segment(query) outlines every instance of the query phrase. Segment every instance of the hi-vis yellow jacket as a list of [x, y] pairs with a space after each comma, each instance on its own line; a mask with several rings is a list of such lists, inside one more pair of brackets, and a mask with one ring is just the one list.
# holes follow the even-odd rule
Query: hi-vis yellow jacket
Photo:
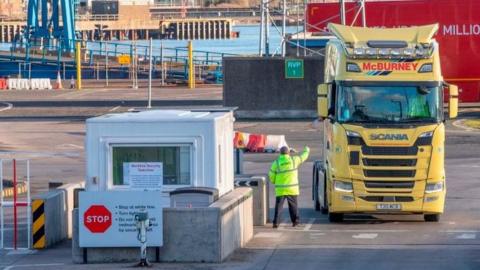
[[275, 192], [276, 196], [295, 195], [299, 195], [298, 168], [304, 161], [308, 158], [310, 149], [306, 146], [300, 156], [291, 156], [287, 154], [283, 154], [279, 156], [277, 160], [274, 161], [271, 167], [269, 174], [269, 178], [271, 182], [275, 185]]

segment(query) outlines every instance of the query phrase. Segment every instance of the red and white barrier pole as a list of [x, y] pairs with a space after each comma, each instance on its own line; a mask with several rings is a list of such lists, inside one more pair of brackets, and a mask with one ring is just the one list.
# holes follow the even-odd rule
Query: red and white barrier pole
[[13, 243], [15, 251], [17, 248], [17, 184], [16, 165], [16, 161], [17, 160], [13, 159], [13, 202], [14, 222], [14, 236]]

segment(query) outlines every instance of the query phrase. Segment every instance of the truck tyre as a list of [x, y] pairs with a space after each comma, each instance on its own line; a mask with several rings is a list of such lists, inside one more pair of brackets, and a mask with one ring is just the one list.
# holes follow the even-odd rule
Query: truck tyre
[[319, 202], [318, 193], [318, 187], [319, 179], [318, 169], [316, 165], [314, 165], [313, 172], [313, 183], [312, 187], [313, 193], [313, 202], [315, 211], [320, 211], [321, 209], [320, 200]]
[[342, 222], [344, 217], [343, 213], [329, 213], [328, 218], [329, 216], [329, 221], [333, 223], [338, 223]]
[[425, 222], [439, 222], [440, 218], [440, 214], [425, 214], [424, 217]]
[[321, 205], [320, 209], [322, 214], [327, 215], [329, 211], [328, 210], [327, 195], [326, 180], [326, 176], [324, 173], [323, 183], [324, 181], [324, 192], [323, 196], [324, 200], [323, 201], [323, 205]]

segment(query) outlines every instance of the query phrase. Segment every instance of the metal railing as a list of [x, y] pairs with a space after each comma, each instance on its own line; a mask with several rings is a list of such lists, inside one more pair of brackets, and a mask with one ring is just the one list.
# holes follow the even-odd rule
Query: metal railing
[[[82, 44], [81, 52], [82, 72], [89, 74], [89, 78], [108, 80], [109, 76], [113, 78], [115, 74], [128, 74], [127, 78], [131, 78], [131, 73], [139, 73], [141, 77], [148, 73], [150, 56], [150, 47], [144, 44], [97, 41], [78, 41]], [[19, 65], [18, 70], [19, 77], [31, 78], [31, 63], [51, 64], [52, 74], [63, 74], [63, 79], [72, 77], [71, 69], [75, 67], [74, 52], [65, 48], [60, 41], [42, 43], [34, 42], [27, 44], [12, 44], [7, 54], [0, 54], [3, 58], [7, 57], [13, 61], [19, 61], [27, 65]], [[188, 67], [189, 59], [187, 47], [168, 48], [158, 44], [152, 47], [153, 73], [161, 73], [162, 78], [170, 78], [184, 80], [188, 79]], [[221, 82], [222, 74], [222, 59], [226, 56], [235, 56], [236, 54], [197, 50], [193, 50], [193, 63], [197, 79], [203, 79], [213, 74], [215, 84]], [[120, 64], [119, 56], [128, 56], [129, 64]], [[75, 44], [76, 40], [69, 41]], [[13, 70], [11, 74], [17, 74]]]
[[95, 15], [91, 14], [87, 14], [79, 15], [77, 14], [74, 18], [78, 21], [115, 21], [119, 19], [119, 16], [115, 14], [104, 14], [100, 15], [96, 14]]

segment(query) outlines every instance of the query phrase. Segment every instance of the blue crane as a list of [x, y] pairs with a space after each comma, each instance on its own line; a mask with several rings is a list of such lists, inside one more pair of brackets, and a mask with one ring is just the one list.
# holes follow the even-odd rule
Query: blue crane
[[[75, 45], [74, 42], [76, 38], [75, 33], [75, 10], [73, 0], [28, 0], [28, 14], [27, 27], [25, 30], [25, 36], [28, 43], [37, 41], [42, 39], [45, 45], [49, 45], [53, 39], [57, 40], [65, 50], [72, 51]], [[51, 9], [49, 13], [49, 4]], [[41, 11], [40, 17], [39, 15], [39, 11]]]

